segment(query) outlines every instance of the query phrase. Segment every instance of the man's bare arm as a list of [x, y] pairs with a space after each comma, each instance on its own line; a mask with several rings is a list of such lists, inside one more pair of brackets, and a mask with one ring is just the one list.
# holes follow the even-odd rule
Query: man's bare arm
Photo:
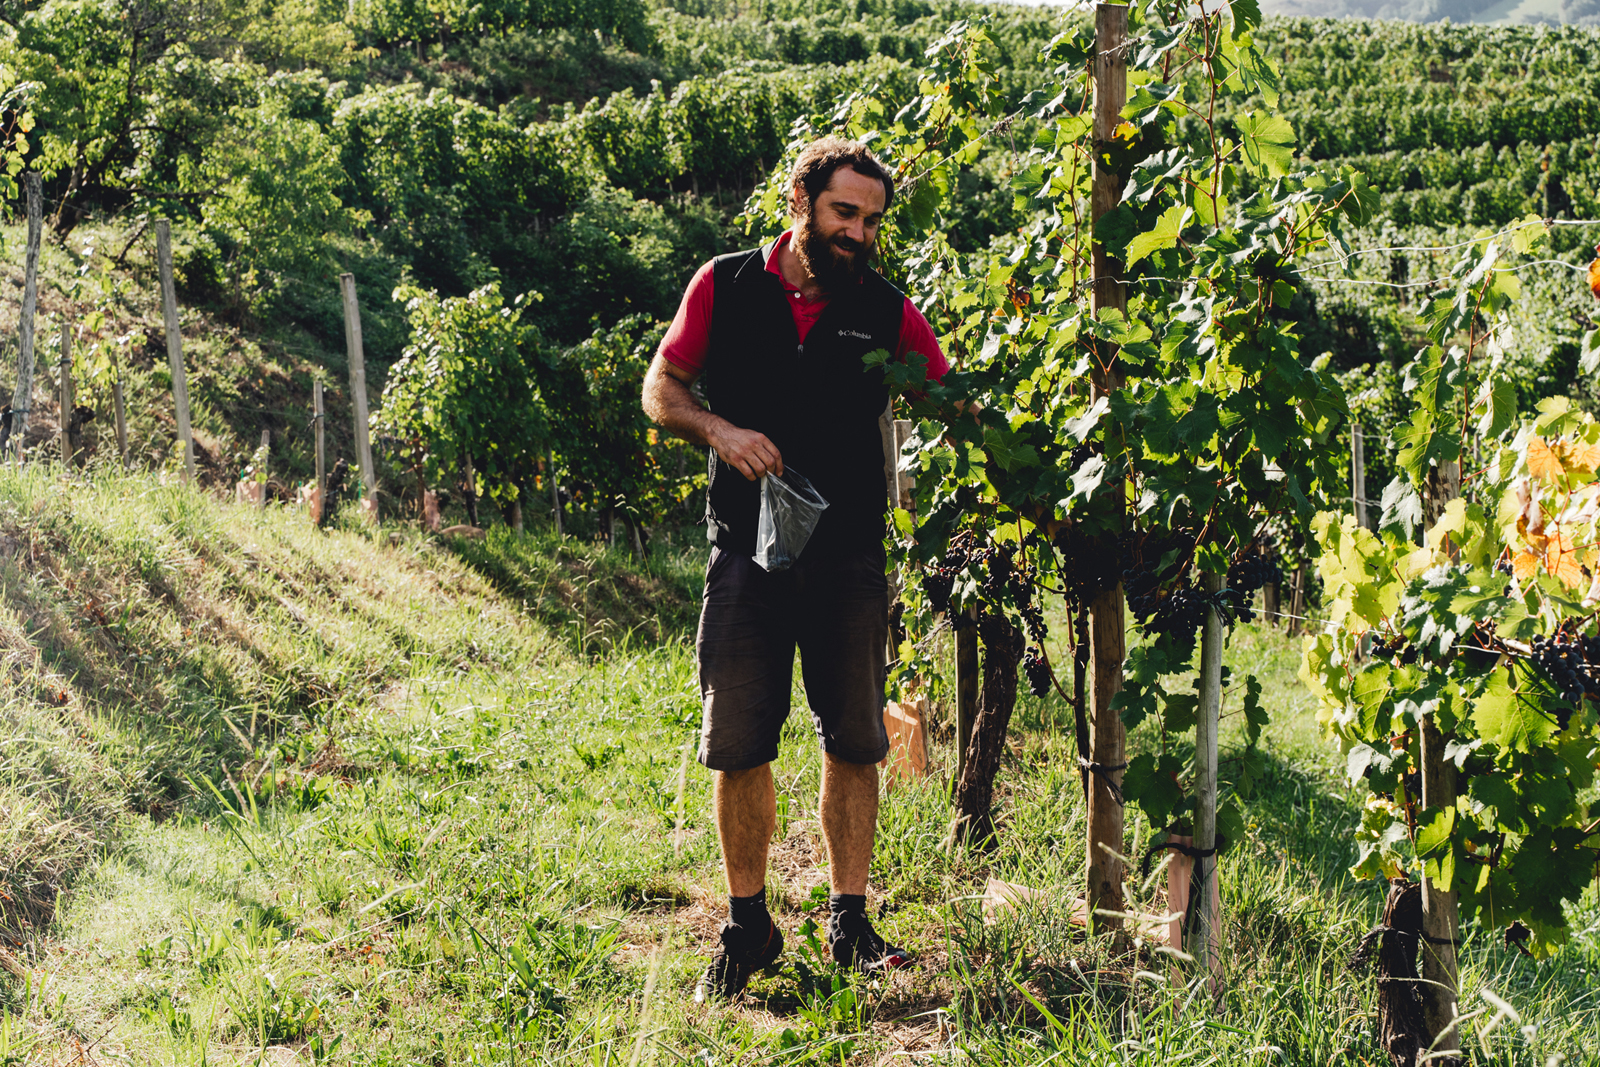
[[658, 354], [652, 362], [643, 384], [642, 397], [644, 411], [654, 422], [692, 444], [714, 448], [721, 459], [738, 469], [748, 480], [756, 480], [769, 472], [781, 475], [783, 471], [781, 455], [775, 445], [763, 434], [737, 427], [702, 407], [691, 392], [690, 387], [698, 376], [671, 363]]

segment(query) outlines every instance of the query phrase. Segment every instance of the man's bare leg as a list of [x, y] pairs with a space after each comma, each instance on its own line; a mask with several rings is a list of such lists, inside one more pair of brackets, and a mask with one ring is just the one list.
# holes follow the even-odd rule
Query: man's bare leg
[[833, 958], [839, 963], [872, 972], [908, 965], [910, 954], [885, 942], [873, 929], [868, 917], [865, 898], [878, 814], [878, 769], [876, 764], [854, 765], [825, 753], [820, 803], [823, 834], [830, 861], [830, 902], [827, 936]]
[[820, 801], [822, 833], [830, 864], [830, 888], [834, 894], [864, 895], [867, 887], [879, 801], [878, 768], [876, 764], [851, 764], [825, 752], [824, 757]]
[[714, 813], [721, 845], [728, 890], [731, 897], [749, 897], [764, 892], [769, 844], [775, 829], [776, 819], [775, 789], [769, 763], [758, 767], [740, 771], [717, 772], [714, 779], [713, 798]]

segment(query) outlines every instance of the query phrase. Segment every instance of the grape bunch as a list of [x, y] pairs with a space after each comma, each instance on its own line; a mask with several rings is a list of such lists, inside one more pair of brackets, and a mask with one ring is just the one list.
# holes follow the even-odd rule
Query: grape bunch
[[1036, 604], [1028, 603], [1018, 609], [1030, 640], [1042, 644], [1048, 635], [1048, 627], [1045, 621], [1042, 609]]
[[[1180, 531], [1157, 537], [1135, 531], [1126, 531], [1119, 540], [1121, 572], [1125, 595], [1131, 612], [1143, 622], [1159, 613], [1168, 595], [1164, 588], [1177, 579], [1182, 569], [1183, 559], [1193, 547], [1193, 538]], [[1177, 557], [1163, 568], [1162, 560], [1170, 555]]]
[[1115, 587], [1119, 578], [1118, 556], [1104, 541], [1086, 534], [1076, 524], [1062, 528], [1056, 535], [1053, 543], [1062, 555], [1062, 577], [1070, 600], [1077, 605], [1087, 605], [1102, 593]]
[[923, 593], [929, 606], [934, 613], [941, 614], [947, 613], [956, 575], [964, 568], [964, 554], [958, 561], [952, 552], [947, 552], [943, 559], [937, 564], [924, 569], [920, 580]]
[[[1535, 636], [1532, 643], [1535, 664], [1554, 685], [1562, 698], [1574, 705], [1580, 704], [1586, 692], [1593, 691], [1600, 692], [1600, 683], [1595, 678], [1585, 657], [1586, 647], [1592, 642], [1590, 638], [1576, 638], [1560, 632], [1548, 638]], [[1570, 712], [1557, 712], [1562, 728], [1566, 726]]]
[[1050, 665], [1046, 662], [1037, 646], [1031, 645], [1025, 651], [1022, 662], [1022, 666], [1027, 678], [1029, 691], [1036, 697], [1042, 698], [1048, 695], [1052, 687], [1052, 671]]
[[1253, 596], [1256, 591], [1265, 585], [1281, 580], [1281, 572], [1277, 563], [1258, 552], [1251, 552], [1238, 556], [1230, 565], [1221, 599], [1232, 617], [1239, 621], [1249, 622], [1254, 618]]
[[1249, 595], [1268, 584], [1281, 581], [1281, 571], [1277, 562], [1257, 552], [1251, 552], [1236, 558], [1230, 566], [1226, 579], [1227, 586]]
[[1370, 647], [1370, 655], [1377, 659], [1404, 665], [1414, 664], [1418, 658], [1418, 649], [1408, 644], [1403, 636], [1397, 635], [1390, 639], [1377, 641]]
[[1212, 603], [1213, 598], [1203, 591], [1192, 586], [1184, 585], [1173, 589], [1157, 603], [1147, 617], [1142, 620], [1146, 631], [1153, 634], [1168, 634], [1180, 637], [1192, 637], [1196, 630], [1203, 624], [1207, 607]]
[[968, 549], [967, 562], [980, 568], [982, 575], [979, 587], [979, 596], [989, 604], [999, 604], [1011, 579], [1013, 564], [1014, 549], [1010, 546], [988, 544], [984, 546]]

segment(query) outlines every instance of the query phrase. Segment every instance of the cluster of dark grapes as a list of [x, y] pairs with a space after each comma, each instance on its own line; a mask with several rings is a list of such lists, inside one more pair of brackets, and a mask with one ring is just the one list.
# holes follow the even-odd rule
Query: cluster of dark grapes
[[1027, 678], [1029, 690], [1035, 697], [1042, 698], [1048, 695], [1052, 687], [1052, 671], [1050, 666], [1044, 659], [1037, 646], [1031, 644], [1025, 651], [1022, 661], [1022, 666]]
[[1102, 593], [1115, 587], [1119, 577], [1118, 556], [1104, 540], [1087, 535], [1076, 525], [1061, 528], [1054, 538], [1054, 545], [1062, 557], [1062, 578], [1069, 598], [1075, 605], [1086, 606]]
[[1253, 599], [1254, 593], [1264, 586], [1281, 580], [1281, 571], [1277, 563], [1259, 552], [1251, 552], [1237, 557], [1230, 566], [1222, 595], [1226, 608], [1239, 621], [1249, 622], [1254, 618]]
[[[1179, 563], [1175, 561], [1163, 568], [1162, 559], [1169, 556], [1182, 557], [1193, 547], [1193, 538], [1178, 532], [1159, 537], [1128, 531], [1122, 535], [1119, 545], [1124, 593], [1131, 611], [1150, 632], [1191, 632], [1203, 621], [1206, 598], [1203, 592], [1187, 586], [1166, 590], [1166, 586], [1178, 576]], [[1186, 621], [1196, 610], [1198, 614], [1192, 627]]]
[[[1532, 642], [1534, 663], [1555, 685], [1562, 698], [1574, 705], [1579, 705], [1587, 692], [1600, 692], [1600, 681], [1591, 667], [1588, 653], [1600, 650], [1600, 642], [1596, 638], [1572, 636], [1559, 632], [1551, 637], [1535, 637]], [[1570, 713], [1560, 711], [1557, 717], [1564, 729]]]
[[980, 586], [980, 596], [990, 604], [997, 605], [1001, 603], [1006, 589], [1012, 584], [1015, 550], [1012, 546], [991, 543], [970, 554], [970, 558], [984, 567], [984, 576]]
[[1144, 629], [1150, 633], [1192, 637], [1196, 630], [1203, 624], [1207, 607], [1214, 601], [1205, 591], [1186, 584], [1173, 589], [1157, 602], [1147, 616], [1142, 619]]
[[1370, 655], [1377, 659], [1404, 665], [1415, 663], [1418, 658], [1418, 650], [1407, 643], [1404, 637], [1398, 635], [1390, 639], [1375, 641], [1370, 650]]
[[921, 578], [922, 589], [929, 605], [936, 614], [948, 614], [950, 598], [956, 577], [967, 568], [972, 539], [969, 533], [962, 531], [952, 538], [945, 554], [938, 564], [924, 568]]

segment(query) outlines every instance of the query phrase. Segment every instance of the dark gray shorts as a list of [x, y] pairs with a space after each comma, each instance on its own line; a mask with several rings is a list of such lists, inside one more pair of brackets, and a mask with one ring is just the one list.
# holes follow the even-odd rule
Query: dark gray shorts
[[781, 729], [790, 711], [794, 652], [798, 645], [807, 700], [823, 751], [849, 763], [878, 763], [890, 750], [882, 718], [886, 674], [887, 586], [882, 548], [847, 555], [799, 560], [790, 570], [769, 574], [748, 557], [714, 548], [709, 561], [697, 645], [703, 714], [699, 761], [711, 770], [747, 770], [777, 759]]

